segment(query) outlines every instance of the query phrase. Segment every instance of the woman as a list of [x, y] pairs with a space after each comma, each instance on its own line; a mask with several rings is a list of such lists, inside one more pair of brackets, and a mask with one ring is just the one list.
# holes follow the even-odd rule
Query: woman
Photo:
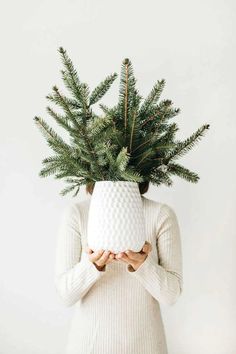
[[[130, 250], [116, 255], [102, 250], [95, 252], [88, 248], [86, 237], [87, 233], [87, 220], [90, 201], [90, 197], [82, 201], [73, 202], [64, 212], [60, 227], [56, 254], [55, 275], [55, 285], [59, 295], [66, 306], [74, 305], [75, 311], [71, 323], [66, 350], [66, 354], [167, 354], [167, 343], [160, 309], [160, 305], [174, 305], [183, 290], [182, 265], [182, 253], [179, 227], [176, 215], [172, 208], [166, 204], [149, 199], [143, 195], [148, 189], [149, 183], [139, 183], [139, 188], [143, 205], [146, 229], [146, 241], [141, 252], [134, 252]], [[85, 188], [91, 196], [93, 189], [93, 185], [89, 184]]]

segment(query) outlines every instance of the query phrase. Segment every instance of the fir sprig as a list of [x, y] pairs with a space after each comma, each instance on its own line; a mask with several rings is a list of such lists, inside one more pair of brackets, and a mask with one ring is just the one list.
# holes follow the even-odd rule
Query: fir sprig
[[89, 99], [89, 106], [93, 105], [94, 104], [100, 100], [106, 93], [109, 89], [114, 81], [116, 79], [117, 75], [115, 72], [114, 74], [110, 75], [93, 90]]

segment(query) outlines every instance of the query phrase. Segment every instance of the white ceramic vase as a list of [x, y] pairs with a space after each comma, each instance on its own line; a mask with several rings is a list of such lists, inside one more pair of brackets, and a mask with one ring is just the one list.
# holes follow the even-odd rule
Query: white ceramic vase
[[142, 201], [142, 200], [137, 182], [123, 181], [96, 181], [91, 198], [88, 217], [87, 234], [87, 238], [88, 246], [94, 251], [101, 249], [113, 251], [115, 254], [129, 249], [138, 252], [141, 250], [145, 242], [145, 224]]

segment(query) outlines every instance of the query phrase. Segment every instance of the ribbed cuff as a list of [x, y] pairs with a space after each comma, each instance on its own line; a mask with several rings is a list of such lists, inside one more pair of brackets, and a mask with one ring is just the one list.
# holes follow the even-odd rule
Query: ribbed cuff
[[91, 276], [91, 277], [96, 279], [102, 276], [105, 272], [105, 267], [104, 269], [100, 271], [96, 268], [95, 264], [89, 260], [87, 254], [85, 256], [81, 258], [80, 262], [86, 269]]
[[97, 268], [99, 272], [105, 272], [106, 270], [106, 265], [104, 265], [102, 269], [98, 269], [95, 264], [96, 263], [93, 263], [96, 268], [96, 270]]
[[146, 258], [142, 264], [141, 264], [137, 270], [134, 270], [132, 266], [129, 263], [126, 267], [126, 270], [127, 272], [132, 274], [136, 276], [136, 275], [140, 275], [141, 276], [146, 273], [146, 272], [151, 264], [153, 264], [153, 259], [151, 259], [151, 255], [149, 253]]

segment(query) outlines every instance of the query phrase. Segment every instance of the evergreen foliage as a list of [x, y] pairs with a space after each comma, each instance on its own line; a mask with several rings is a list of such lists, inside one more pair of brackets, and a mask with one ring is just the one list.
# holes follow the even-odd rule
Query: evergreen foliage
[[170, 175], [176, 175], [195, 184], [199, 178], [198, 174], [175, 162], [197, 144], [209, 128], [209, 124], [205, 124], [184, 141], [176, 140], [177, 124], [170, 121], [180, 112], [179, 108], [174, 108], [171, 99], [159, 100], [165, 86], [165, 79], [158, 80], [147, 97], [143, 100], [136, 87], [136, 82], [131, 61], [127, 58], [123, 60], [121, 67], [118, 103], [113, 107], [108, 107], [101, 103], [98, 104], [102, 111], [100, 115], [95, 114], [92, 106], [101, 100], [117, 77], [116, 73], [108, 75], [91, 93], [88, 84], [81, 81], [75, 68], [66, 51], [60, 46], [59, 51], [63, 65], [63, 70], [61, 70], [62, 79], [69, 94], [69, 98], [59, 90], [57, 86], [52, 86], [52, 93], [47, 95], [47, 99], [62, 110], [63, 114], [56, 112], [51, 106], [47, 106], [46, 110], [56, 123], [69, 133], [70, 143], [64, 141], [41, 117], [35, 116], [34, 121], [41, 131], [54, 154], [42, 160], [43, 167], [39, 174], [40, 178], [52, 175], [57, 179], [63, 178], [69, 185], [60, 192], [61, 196], [75, 190], [73, 197], [77, 195], [81, 185], [102, 180], [124, 180], [138, 182], [149, 181], [157, 186], [163, 184], [170, 186], [174, 183]]

